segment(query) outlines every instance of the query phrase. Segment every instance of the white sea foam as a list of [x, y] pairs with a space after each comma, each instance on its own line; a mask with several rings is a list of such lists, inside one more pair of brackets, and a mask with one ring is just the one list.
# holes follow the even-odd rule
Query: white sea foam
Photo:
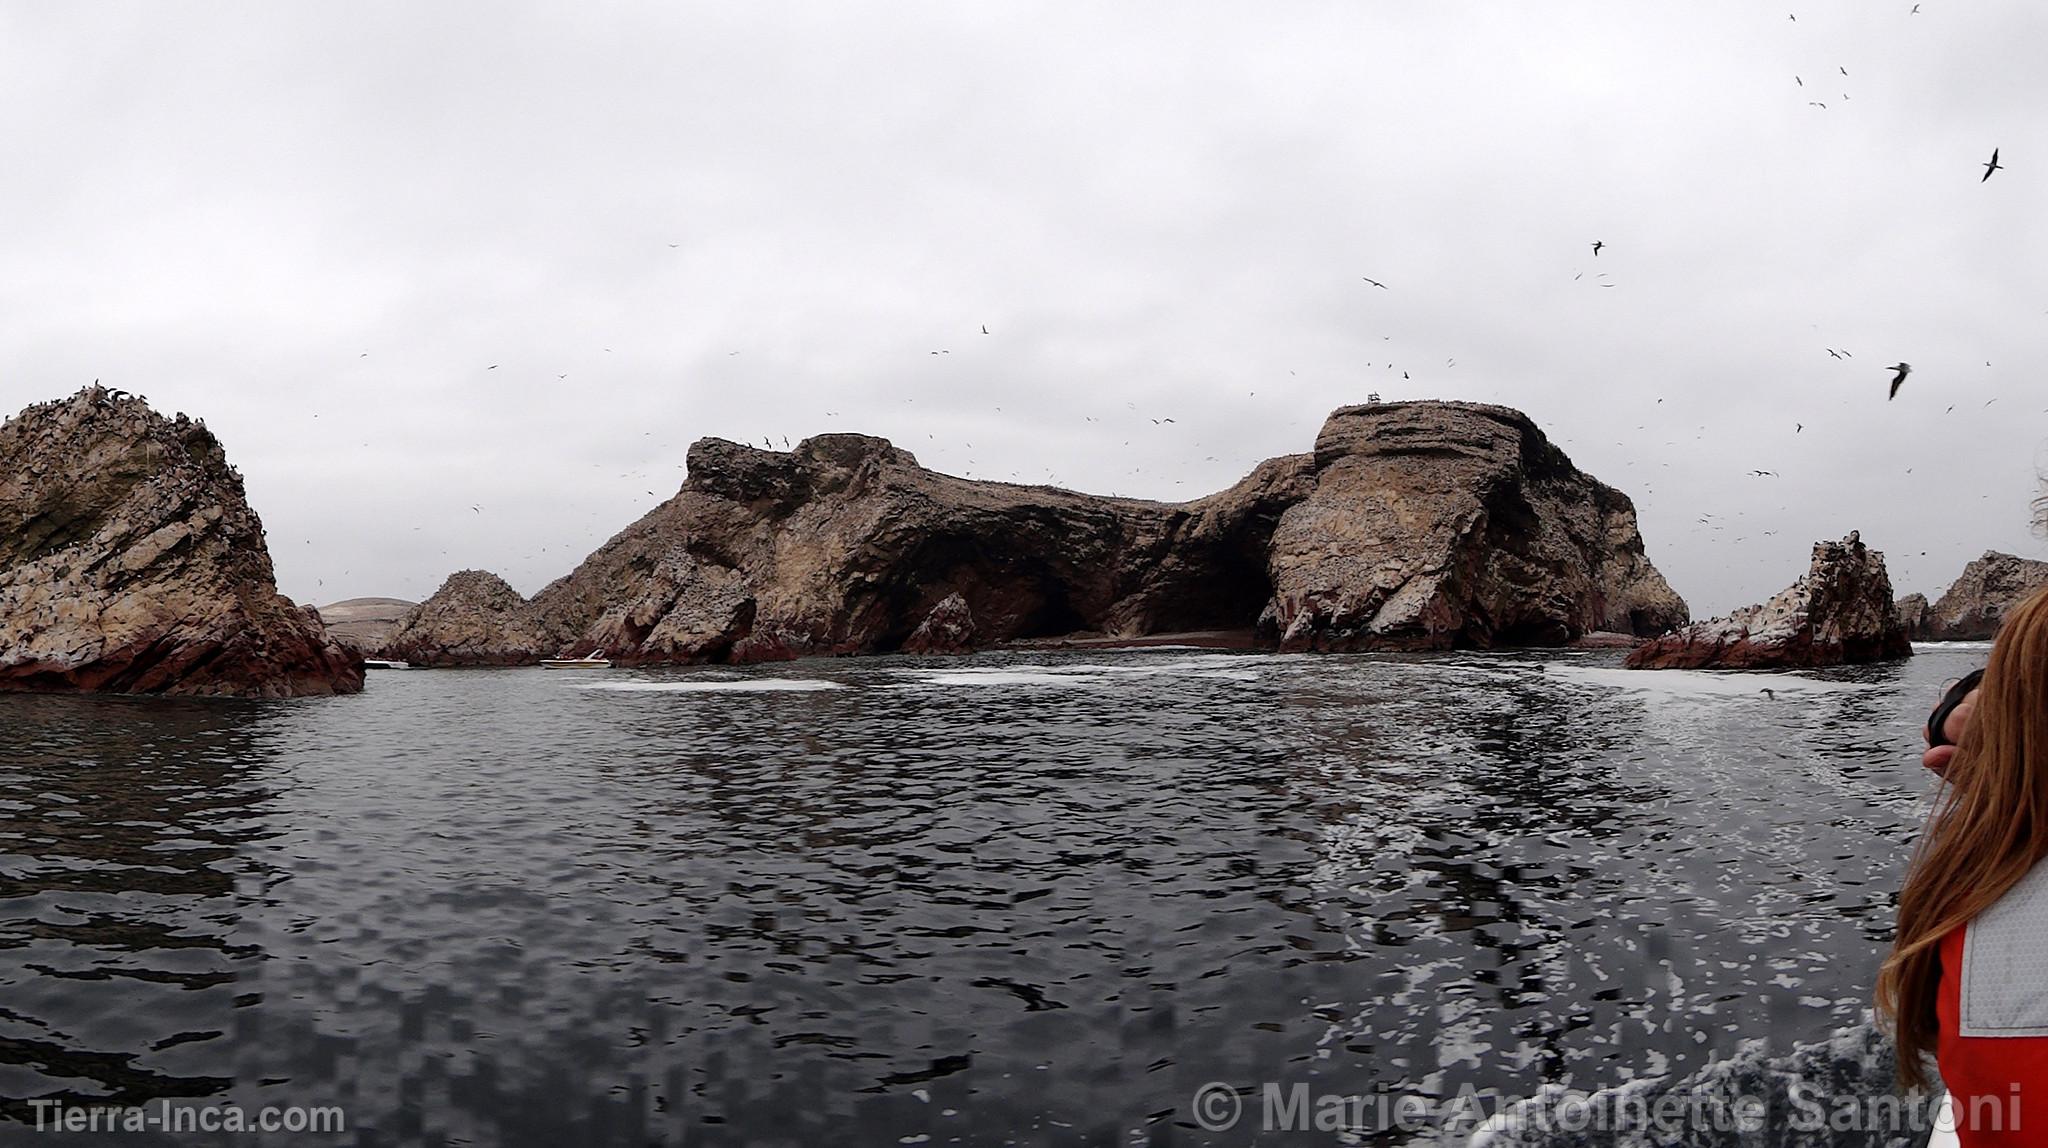
[[1955, 641], [1916, 641], [1911, 644], [1916, 649], [1926, 649], [1931, 651], [1962, 650], [1989, 650], [1995, 644], [1989, 640], [1959, 640]]
[[1871, 684], [1817, 680], [1792, 673], [1765, 673], [1674, 669], [1644, 670], [1578, 666], [1561, 663], [1545, 663], [1545, 674], [1569, 682], [1643, 694], [1683, 697], [1721, 696], [1726, 697], [1755, 697], [1767, 688], [1778, 694], [1817, 694], [1866, 692], [1880, 687]]
[[658, 692], [681, 693], [714, 692], [812, 692], [837, 690], [848, 688], [841, 683], [823, 680], [772, 678], [742, 679], [673, 681], [631, 681], [580, 683], [572, 688], [618, 692]]
[[1250, 659], [1226, 654], [1195, 656], [1147, 663], [1129, 664], [1085, 663], [1029, 664], [982, 667], [963, 666], [940, 670], [922, 669], [904, 671], [908, 685], [969, 686], [1095, 686], [1159, 676], [1230, 681], [1255, 681], [1261, 672], [1248, 666]]
[[909, 685], [965, 686], [1004, 686], [1027, 685], [1082, 686], [1099, 685], [1109, 680], [1110, 675], [1098, 672], [1085, 673], [1040, 666], [1019, 666], [982, 669], [964, 669], [912, 672]]

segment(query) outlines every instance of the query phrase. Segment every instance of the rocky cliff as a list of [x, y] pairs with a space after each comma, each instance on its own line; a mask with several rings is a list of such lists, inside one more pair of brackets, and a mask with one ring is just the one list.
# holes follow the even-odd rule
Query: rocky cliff
[[1844, 541], [1815, 543], [1808, 572], [1766, 603], [1741, 609], [1726, 617], [1691, 624], [1639, 646], [1624, 661], [1627, 668], [1762, 668], [1809, 667], [1877, 661], [1911, 656], [1911, 646], [1897, 612], [1882, 554], [1864, 546], [1854, 531]]
[[431, 618], [424, 603], [386, 650], [397, 657], [430, 648], [474, 662], [532, 660], [535, 639], [558, 650], [600, 649], [620, 663], [745, 662], [817, 654], [964, 650], [1013, 640], [1085, 632], [1132, 638], [1160, 632], [1257, 627], [1286, 649], [1421, 649], [1566, 642], [1594, 629], [1651, 634], [1685, 621], [1685, 607], [1645, 558], [1629, 499], [1576, 470], [1524, 415], [1502, 407], [1430, 402], [1347, 407], [1331, 416], [1312, 453], [1269, 460], [1227, 491], [1177, 505], [971, 480], [934, 473], [885, 440], [850, 434], [819, 435], [784, 453], [708, 438], [691, 447], [684, 487], [521, 608], [505, 600], [500, 614], [521, 637], [490, 637], [465, 620]]
[[137, 398], [95, 386], [64, 400], [32, 406], [0, 429], [0, 689], [277, 697], [355, 692], [363, 687], [357, 659], [327, 638], [317, 614], [278, 595], [263, 529], [218, 441], [199, 422], [162, 417]]
[[1918, 640], [1925, 638], [1931, 606], [1923, 594], [1914, 593], [1898, 599], [1894, 607], [1895, 614], [1909, 639]]
[[1969, 565], [1927, 612], [1921, 636], [1928, 640], [1980, 640], [1994, 637], [2006, 613], [2032, 592], [2048, 584], [2048, 562], [2026, 559], [1990, 550]]
[[1652, 634], [1685, 621], [1687, 608], [1646, 559], [1631, 503], [1625, 495], [1583, 474], [1525, 416], [1508, 408], [1446, 403], [1394, 403], [1341, 408], [1329, 417], [1315, 443], [1312, 489], [1282, 515], [1270, 540], [1267, 562], [1275, 590], [1260, 622], [1288, 649], [1442, 648], [1448, 645], [1559, 645], [1596, 630]]
[[432, 667], [529, 664], [553, 655], [568, 633], [546, 628], [527, 601], [497, 575], [481, 570], [463, 570], [449, 576], [431, 597], [406, 612], [373, 655], [403, 660], [415, 666]]

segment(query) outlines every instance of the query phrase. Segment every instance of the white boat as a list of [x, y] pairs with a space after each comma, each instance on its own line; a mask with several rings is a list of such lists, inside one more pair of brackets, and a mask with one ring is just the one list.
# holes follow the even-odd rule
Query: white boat
[[593, 650], [586, 656], [579, 658], [570, 658], [544, 659], [539, 663], [543, 668], [556, 669], [609, 668], [612, 664], [610, 660], [598, 656], [599, 650]]
[[408, 670], [412, 668], [408, 662], [400, 660], [384, 659], [364, 659], [362, 664], [365, 669]]

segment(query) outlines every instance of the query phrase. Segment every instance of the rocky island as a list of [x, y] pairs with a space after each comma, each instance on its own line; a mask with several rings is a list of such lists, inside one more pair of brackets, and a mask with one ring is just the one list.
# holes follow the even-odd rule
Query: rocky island
[[1931, 641], [1984, 640], [1994, 638], [2005, 615], [2025, 597], [2048, 583], [2048, 563], [1994, 551], [1990, 551], [1969, 563], [1941, 597], [1930, 605], [1924, 595], [1914, 594], [1898, 600], [1898, 612], [1914, 638]]
[[405, 617], [382, 652], [424, 665], [527, 663], [552, 654], [599, 652], [623, 664], [754, 662], [817, 654], [959, 652], [1024, 639], [1083, 633], [1124, 639], [1179, 631], [1249, 629], [1280, 650], [1428, 650], [1564, 644], [1596, 630], [1650, 636], [1687, 621], [1686, 607], [1646, 558], [1630, 499], [1580, 471], [1524, 414], [1505, 407], [1453, 402], [1401, 402], [1340, 408], [1327, 419], [1312, 452], [1268, 460], [1228, 490], [1187, 503], [1165, 503], [959, 478], [924, 469], [911, 454], [878, 437], [828, 433], [781, 452], [707, 438], [691, 446], [683, 488], [527, 602], [486, 572], [462, 572]]
[[261, 523], [246, 501], [242, 482], [215, 437], [198, 421], [162, 417], [139, 398], [95, 386], [66, 399], [31, 406], [0, 429], [0, 689], [271, 697], [351, 693], [363, 688], [359, 660], [328, 637], [317, 614], [279, 595]]
[[1808, 572], [1766, 603], [1746, 607], [1728, 616], [1694, 623], [1643, 644], [1629, 654], [1623, 665], [1635, 669], [1694, 668], [1804, 668], [1910, 657], [1911, 646], [1894, 604], [1882, 553], [1866, 548], [1855, 531], [1841, 541], [1815, 543]]

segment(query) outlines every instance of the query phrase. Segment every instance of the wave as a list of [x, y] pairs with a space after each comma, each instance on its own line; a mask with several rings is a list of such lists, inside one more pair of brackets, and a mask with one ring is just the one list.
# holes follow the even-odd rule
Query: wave
[[1552, 1084], [1501, 1111], [1470, 1132], [1468, 1148], [1575, 1148], [1592, 1143], [1648, 1148], [1767, 1144], [1798, 1148], [1839, 1148], [1850, 1144], [1900, 1148], [1925, 1144], [1941, 1106], [1940, 1096], [1896, 1094], [1891, 1085], [1897, 1050], [1875, 1025], [1866, 1021], [1811, 1044], [1796, 1044], [1788, 1055], [1772, 1056], [1765, 1040], [1748, 1041], [1735, 1055], [1682, 1078], [1652, 1077], [1588, 1094]]
[[1245, 667], [1246, 658], [1234, 655], [1206, 655], [1139, 664], [1071, 663], [979, 667], [965, 666], [942, 669], [917, 669], [901, 671], [911, 686], [1097, 686], [1151, 677], [1171, 677], [1243, 682], [1258, 681], [1261, 671]]
[[1684, 697], [1756, 697], [1766, 689], [1778, 694], [1832, 694], [1869, 692], [1883, 687], [1868, 683], [1826, 681], [1802, 676], [1794, 672], [1770, 673], [1676, 669], [1646, 670], [1577, 666], [1564, 663], [1545, 663], [1544, 674], [1567, 682], [1644, 694]]
[[676, 693], [721, 692], [812, 692], [838, 690], [848, 688], [842, 683], [824, 680], [772, 678], [750, 679], [745, 678], [680, 681], [637, 681], [580, 683], [571, 687], [576, 689], [621, 692], [672, 692]]

